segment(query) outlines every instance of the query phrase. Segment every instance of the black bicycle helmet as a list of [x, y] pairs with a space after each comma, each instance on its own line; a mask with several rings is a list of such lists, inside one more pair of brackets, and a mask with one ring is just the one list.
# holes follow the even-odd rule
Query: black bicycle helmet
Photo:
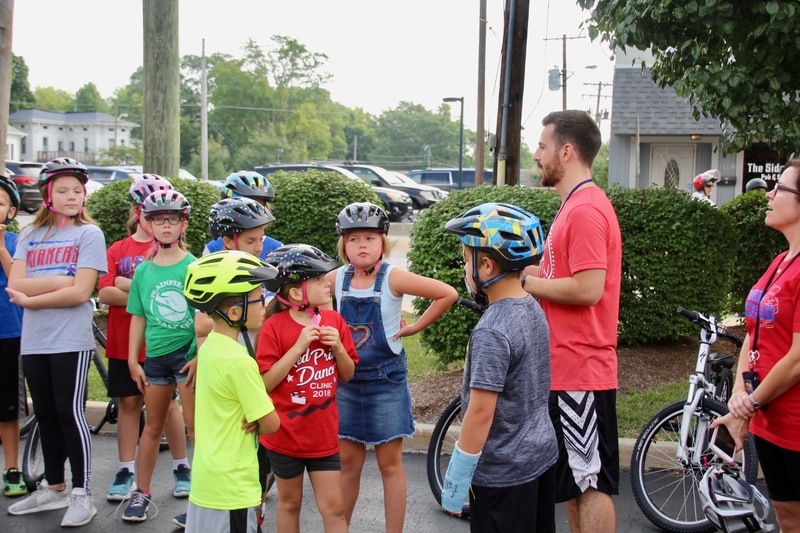
[[229, 175], [226, 179], [221, 190], [221, 198], [233, 198], [244, 197], [254, 199], [263, 200], [270, 203], [275, 201], [275, 192], [273, 187], [267, 179], [262, 175], [253, 171], [239, 171]]
[[40, 171], [38, 185], [40, 189], [46, 186], [56, 177], [63, 175], [71, 175], [76, 177], [85, 185], [89, 178], [89, 172], [86, 166], [71, 158], [65, 157], [59, 157], [46, 162]]
[[314, 246], [303, 244], [290, 244], [282, 246], [271, 251], [265, 256], [265, 262], [277, 268], [278, 274], [275, 278], [264, 283], [268, 290], [277, 293], [284, 284], [305, 281], [327, 273], [339, 267], [337, 261]]
[[361, 230], [377, 230], [384, 234], [388, 234], [390, 223], [389, 219], [384, 210], [380, 207], [374, 204], [366, 202], [348, 204], [337, 217], [336, 228], [337, 234], [341, 235], [348, 231]]
[[210, 232], [213, 238], [238, 234], [251, 229], [263, 226], [274, 221], [274, 216], [263, 206], [254, 200], [242, 197], [243, 198], [225, 198], [212, 206], [208, 219]]
[[222, 300], [227, 298], [247, 294], [278, 275], [277, 269], [246, 252], [235, 250], [224, 250], [204, 256], [188, 265], [184, 286], [184, 294], [190, 306], [206, 313], [212, 313]]
[[745, 193], [749, 192], [753, 190], [759, 190], [766, 191], [767, 185], [766, 181], [760, 178], [753, 178], [746, 183], [745, 189]]
[[456, 234], [463, 243], [469, 247], [487, 252], [493, 256], [505, 270], [519, 270], [537, 262], [544, 248], [542, 229], [538, 217], [519, 207], [503, 203], [485, 203], [470, 209], [458, 217], [451, 219], [445, 226], [445, 230]]
[[142, 206], [142, 214], [146, 219], [158, 213], [177, 213], [186, 217], [190, 214], [191, 208], [187, 199], [179, 192], [170, 188], [169, 190], [159, 190], [155, 191], [146, 197]]
[[13, 207], [19, 210], [20, 204], [20, 196], [18, 190], [14, 181], [10, 177], [0, 174], [0, 187], [6, 191], [10, 198], [11, 203]]

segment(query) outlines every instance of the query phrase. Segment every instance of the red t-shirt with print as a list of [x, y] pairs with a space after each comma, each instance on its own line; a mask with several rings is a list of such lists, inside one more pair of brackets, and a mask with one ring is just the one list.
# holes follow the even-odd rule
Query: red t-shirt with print
[[[269, 394], [280, 417], [281, 426], [275, 434], [260, 435], [259, 440], [267, 449], [289, 456], [301, 458], [314, 458], [330, 456], [339, 451], [338, 435], [339, 423], [336, 395], [338, 375], [332, 348], [319, 342], [313, 342], [292, 368], [287, 375]], [[260, 330], [257, 347], [257, 360], [261, 374], [268, 370], [294, 346], [304, 326], [294, 320], [287, 310], [267, 318]], [[354, 362], [358, 363], [358, 357], [348, 326], [338, 312], [330, 310], [320, 310], [321, 316], [320, 325], [334, 327], [338, 330], [343, 346]]]

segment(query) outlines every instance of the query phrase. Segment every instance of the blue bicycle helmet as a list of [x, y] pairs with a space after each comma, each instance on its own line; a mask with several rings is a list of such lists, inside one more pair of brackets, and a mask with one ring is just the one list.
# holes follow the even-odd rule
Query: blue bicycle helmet
[[496, 259], [505, 270], [520, 270], [537, 262], [544, 248], [543, 233], [538, 217], [519, 207], [503, 203], [485, 203], [471, 209], [446, 223], [445, 230], [456, 234], [463, 243], [471, 248], [486, 251]]
[[267, 179], [262, 175], [256, 172], [250, 171], [239, 171], [229, 175], [225, 181], [221, 191], [221, 198], [234, 198], [243, 197], [270, 202], [275, 201], [275, 192], [273, 187]]
[[13, 207], [19, 210], [20, 204], [20, 196], [18, 190], [14, 181], [10, 177], [0, 174], [0, 187], [6, 191], [10, 198]]

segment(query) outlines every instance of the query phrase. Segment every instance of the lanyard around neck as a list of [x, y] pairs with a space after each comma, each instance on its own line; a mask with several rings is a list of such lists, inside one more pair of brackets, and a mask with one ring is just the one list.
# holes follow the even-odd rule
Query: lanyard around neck
[[749, 357], [750, 368], [751, 372], [755, 368], [755, 364], [759, 358], [759, 354], [757, 346], [760, 323], [760, 309], [762, 300], [773, 284], [777, 282], [780, 277], [790, 268], [800, 253], [796, 253], [789, 261], [787, 265], [783, 268], [781, 266], [785, 261], [785, 257], [776, 267], [771, 274], [760, 295], [758, 301], [755, 316], [756, 321], [754, 331]]
[[593, 180], [590, 178], [580, 182], [575, 186], [573, 188], [566, 197], [564, 201], [557, 212], [552, 221], [545, 236], [545, 242], [549, 234], [557, 219], [564, 207], [567, 203], [571, 197], [578, 189], [587, 184], [592, 182]]

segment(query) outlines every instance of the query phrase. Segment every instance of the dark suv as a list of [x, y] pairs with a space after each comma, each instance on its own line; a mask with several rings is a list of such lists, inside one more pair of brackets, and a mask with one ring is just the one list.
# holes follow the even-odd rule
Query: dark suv
[[[447, 191], [450, 191], [459, 189], [459, 168], [427, 168], [429, 169], [415, 170], [406, 173], [412, 180], [418, 183], [431, 185]], [[471, 168], [462, 168], [461, 188], [475, 187], [475, 169]], [[492, 183], [493, 175], [491, 169], [484, 169], [484, 183]]]
[[6, 168], [13, 173], [12, 179], [14, 180], [20, 195], [21, 204], [20, 209], [33, 214], [41, 206], [42, 200], [41, 194], [38, 187], [39, 174], [44, 165], [38, 162], [24, 161], [6, 161]]
[[348, 163], [336, 164], [334, 165], [348, 170], [352, 172], [368, 184], [386, 187], [399, 190], [408, 194], [411, 198], [414, 209], [423, 209], [431, 206], [445, 197], [445, 193], [439, 188], [427, 185], [405, 182], [391, 172], [381, 167], [371, 165], [367, 165]]
[[[412, 206], [412, 200], [410, 196], [404, 192], [397, 190], [378, 186], [368, 183], [381, 201], [391, 221], [399, 221], [410, 214]], [[253, 170], [265, 176], [278, 171], [285, 171], [289, 172], [296, 171], [301, 172], [311, 170], [316, 170], [324, 172], [336, 172], [352, 179], [361, 181], [361, 178], [349, 170], [335, 166], [311, 163], [289, 163], [285, 164], [270, 164], [258, 167]]]

